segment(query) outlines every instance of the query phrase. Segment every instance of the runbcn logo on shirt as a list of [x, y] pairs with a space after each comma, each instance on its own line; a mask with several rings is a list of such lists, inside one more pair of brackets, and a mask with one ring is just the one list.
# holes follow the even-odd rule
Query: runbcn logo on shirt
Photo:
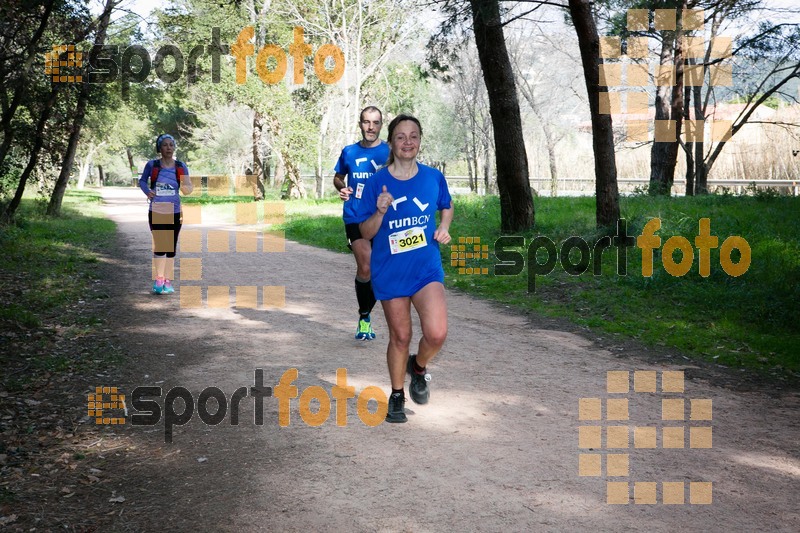
[[423, 215], [419, 216], [405, 217], [403, 218], [389, 221], [389, 229], [398, 229], [409, 226], [416, 226], [423, 225], [427, 224], [429, 220], [431, 215]]

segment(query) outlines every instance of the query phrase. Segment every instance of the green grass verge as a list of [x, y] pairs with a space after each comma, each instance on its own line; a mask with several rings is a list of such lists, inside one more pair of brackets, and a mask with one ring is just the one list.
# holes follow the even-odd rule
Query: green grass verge
[[[646, 344], [674, 347], [695, 358], [727, 366], [778, 374], [800, 372], [800, 217], [800, 197], [735, 197], [722, 195], [687, 198], [630, 197], [621, 199], [621, 214], [628, 222], [628, 235], [638, 236], [649, 219], [661, 218], [661, 227], [656, 233], [663, 247], [669, 237], [684, 236], [693, 247], [701, 218], [710, 218], [711, 234], [718, 237], [720, 246], [730, 235], [746, 238], [751, 250], [751, 265], [744, 275], [732, 278], [720, 267], [719, 248], [710, 250], [710, 277], [699, 276], [699, 256], [695, 247], [692, 267], [686, 275], [675, 278], [664, 269], [660, 249], [655, 251], [653, 277], [642, 276], [642, 250], [634, 246], [627, 251], [627, 275], [617, 275], [617, 254], [612, 248], [603, 254], [601, 275], [595, 276], [591, 270], [579, 276], [568, 275], [558, 263], [550, 274], [535, 277], [535, 292], [528, 292], [528, 266], [517, 276], [494, 276], [494, 242], [499, 236], [500, 207], [498, 197], [456, 197], [455, 219], [450, 231], [455, 245], [460, 237], [478, 237], [489, 246], [487, 259], [467, 259], [466, 267], [488, 268], [488, 275], [460, 274], [457, 266], [450, 266], [451, 246], [441, 248], [447, 285], [471, 294], [548, 316], [561, 317], [603, 332], [638, 339]], [[522, 235], [527, 246], [536, 235], [548, 236], [559, 249], [565, 239], [579, 235], [592, 247], [601, 235], [595, 227], [595, 203], [593, 198], [536, 198], [536, 228]], [[285, 230], [287, 238], [341, 252], [346, 252], [338, 199], [287, 203]], [[545, 251], [537, 254], [537, 263], [545, 263]], [[681, 262], [681, 252], [673, 253], [674, 261]], [[733, 250], [732, 261], [739, 261], [738, 251]], [[527, 258], [526, 248], [518, 250]]]
[[114, 240], [116, 228], [114, 223], [100, 215], [101, 196], [95, 191], [68, 191], [64, 198], [61, 218], [44, 217], [45, 202], [24, 197], [14, 224], [0, 227], [0, 331], [11, 349], [2, 351], [2, 364], [14, 366], [24, 360], [29, 369], [16, 379], [22, 379], [37, 372], [58, 371], [74, 367], [74, 358], [69, 354], [50, 352], [55, 328], [60, 329], [65, 336], [81, 336], [103, 321], [98, 317], [76, 311], [81, 302], [94, 298], [103, 298], [108, 296], [93, 289], [92, 284], [101, 276], [99, 254], [107, 249]]

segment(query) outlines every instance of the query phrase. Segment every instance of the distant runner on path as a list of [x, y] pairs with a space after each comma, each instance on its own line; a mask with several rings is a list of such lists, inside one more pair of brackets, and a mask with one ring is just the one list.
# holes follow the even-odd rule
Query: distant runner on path
[[186, 195], [191, 194], [193, 188], [187, 165], [173, 158], [177, 147], [174, 138], [168, 134], [161, 134], [156, 141], [156, 152], [162, 154], [160, 158], [148, 162], [138, 182], [140, 188], [149, 199], [148, 221], [153, 241], [154, 281], [152, 291], [156, 294], [169, 294], [174, 293], [171, 280], [174, 276], [174, 260], [176, 253], [178, 238], [182, 223], [182, 212], [179, 191]]

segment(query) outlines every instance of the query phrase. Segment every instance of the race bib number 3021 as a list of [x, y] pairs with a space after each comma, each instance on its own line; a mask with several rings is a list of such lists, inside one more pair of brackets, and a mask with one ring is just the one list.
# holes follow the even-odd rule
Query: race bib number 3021
[[391, 254], [403, 253], [426, 246], [427, 244], [424, 231], [424, 227], [416, 227], [394, 233], [389, 235], [389, 242]]

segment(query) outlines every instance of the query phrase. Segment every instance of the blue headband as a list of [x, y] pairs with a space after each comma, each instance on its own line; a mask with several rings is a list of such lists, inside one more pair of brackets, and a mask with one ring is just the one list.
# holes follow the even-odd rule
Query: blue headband
[[156, 149], [157, 153], [160, 153], [162, 141], [166, 139], [171, 139], [176, 146], [177, 146], [177, 144], [174, 138], [174, 137], [169, 134], [162, 134], [157, 138], [156, 143]]

